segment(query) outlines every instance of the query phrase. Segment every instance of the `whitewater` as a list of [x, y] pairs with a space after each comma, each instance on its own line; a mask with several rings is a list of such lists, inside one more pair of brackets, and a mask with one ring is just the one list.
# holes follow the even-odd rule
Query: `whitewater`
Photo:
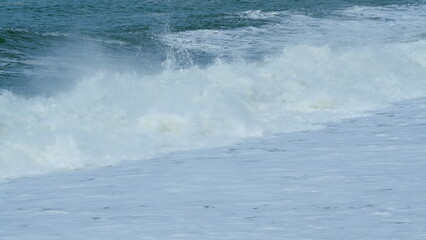
[[287, 133], [247, 140], [232, 146], [167, 154], [149, 160], [122, 162], [110, 167], [63, 172], [5, 182], [0, 185], [0, 239], [143, 239], [356, 239], [396, 239], [424, 240], [426, 236], [425, 179], [424, 175], [426, 150], [424, 146], [426, 135], [424, 130], [426, 103], [425, 98], [396, 104], [386, 109], [372, 113], [367, 117], [353, 118], [335, 123], [328, 123], [326, 129]]
[[[99, 2], [87, 5], [61, 2], [57, 4], [28, 2], [20, 4], [0, 3], [0, 168], [0, 239], [336, 239], [426, 239], [426, 216], [424, 183], [426, 130], [425, 114], [426, 104], [426, 9], [424, 1], [376, 4], [368, 1], [326, 3], [321, 1], [315, 9], [311, 3], [271, 2], [231, 3], [181, 1], [169, 4], [142, 2], [130, 6], [127, 1], [118, 1], [102, 8]], [[24, 12], [30, 15], [17, 21], [13, 16]]]
[[304, 45], [288, 47], [277, 57], [271, 57], [256, 63], [217, 63], [204, 69], [197, 67], [179, 70], [167, 70], [154, 76], [140, 76], [136, 73], [125, 73], [106, 71], [99, 71], [80, 80], [72, 90], [50, 97], [40, 97], [24, 98], [4, 91], [0, 98], [1, 114], [0, 141], [1, 177], [6, 178], [63, 169], [75, 169], [110, 165], [122, 160], [139, 160], [167, 152], [233, 143], [247, 137], [257, 137], [273, 133], [306, 130], [319, 128], [323, 123], [360, 115], [361, 111], [376, 109], [392, 102], [426, 96], [426, 41], [420, 41], [415, 43], [386, 45], [379, 48], [365, 47], [334, 49]]

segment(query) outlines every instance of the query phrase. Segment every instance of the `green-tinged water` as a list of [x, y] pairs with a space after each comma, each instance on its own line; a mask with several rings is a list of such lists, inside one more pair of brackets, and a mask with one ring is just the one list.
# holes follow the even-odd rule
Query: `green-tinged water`
[[[87, 68], [88, 64], [93, 69], [103, 67], [122, 69], [130, 67], [133, 71], [154, 72], [162, 68], [161, 64], [172, 55], [176, 64], [186, 66], [194, 64], [206, 65], [218, 57], [226, 58], [233, 57], [253, 58], [272, 52], [265, 46], [256, 47], [256, 38], [261, 38], [264, 33], [259, 33], [260, 37], [241, 34], [233, 37], [242, 39], [241, 44], [249, 44], [245, 41], [253, 41], [253, 48], [244, 50], [231, 50], [240, 43], [235, 38], [218, 44], [228, 51], [205, 51], [201, 48], [184, 47], [165, 41], [163, 36], [203, 30], [231, 31], [236, 29], [261, 28], [266, 25], [279, 24], [285, 28], [285, 22], [289, 15], [300, 15], [320, 19], [326, 19], [336, 15], [336, 11], [357, 6], [381, 7], [386, 6], [406, 6], [421, 5], [423, 1], [294, 1], [282, 1], [238, 0], [226, 1], [222, 0], [202, 1], [189, 0], [171, 1], [122, 1], [0, 1], [0, 88], [28, 94], [54, 92], [61, 89], [66, 89], [77, 77], [75, 73]], [[275, 44], [273, 51], [284, 46], [289, 34], [282, 34], [282, 44]], [[304, 31], [302, 26], [299, 30], [293, 24], [288, 27], [292, 33]], [[266, 13], [265, 16], [247, 17], [251, 13]], [[277, 13], [280, 18], [268, 17], [267, 13]], [[263, 40], [268, 41], [267, 33]], [[277, 42], [276, 37], [270, 41]], [[251, 56], [247, 51], [254, 52]], [[311, 33], [306, 32], [308, 38]]]

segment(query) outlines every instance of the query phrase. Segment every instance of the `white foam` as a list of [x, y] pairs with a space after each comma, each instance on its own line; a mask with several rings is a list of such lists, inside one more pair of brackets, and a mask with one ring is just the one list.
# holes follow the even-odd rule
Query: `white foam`
[[360, 46], [381, 43], [392, 43], [422, 40], [425, 35], [424, 24], [426, 20], [426, 4], [417, 6], [353, 7], [342, 10], [336, 10], [327, 17], [318, 17], [283, 11], [282, 12], [250, 11], [238, 14], [242, 18], [261, 19], [270, 23], [255, 27], [249, 27], [225, 30], [196, 30], [173, 33], [169, 33], [163, 36], [164, 43], [179, 49], [187, 49], [205, 52], [219, 56], [223, 55], [235, 57], [251, 57], [263, 54], [273, 54], [289, 44], [293, 45], [301, 43], [320, 46], [325, 45], [336, 46], [356, 45]]
[[317, 128], [324, 122], [359, 115], [362, 111], [382, 107], [391, 102], [426, 96], [426, 41], [366, 47], [340, 48], [320, 47], [308, 45], [296, 45], [285, 48], [279, 56], [269, 58], [261, 62], [247, 63], [243, 62], [225, 63], [219, 62], [205, 69], [194, 67], [182, 70], [167, 70], [158, 75], [142, 76], [135, 73], [100, 70], [92, 75], [84, 76], [74, 89], [49, 98], [38, 97], [24, 98], [5, 91], [0, 96], [0, 179], [65, 169], [74, 169], [109, 165], [121, 160], [139, 160], [167, 152], [226, 144], [248, 137], [277, 132], [296, 131]]
[[250, 11], [245, 11], [238, 15], [242, 18], [255, 19], [269, 19], [273, 18], [278, 17], [283, 14], [283, 12], [271, 11], [252, 10]]
[[57, 32], [46, 32], [39, 34], [44, 37], [70, 37], [70, 35], [65, 33]]

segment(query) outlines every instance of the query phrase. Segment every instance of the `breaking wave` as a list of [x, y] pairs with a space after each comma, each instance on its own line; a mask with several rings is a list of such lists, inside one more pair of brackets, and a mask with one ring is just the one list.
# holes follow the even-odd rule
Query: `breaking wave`
[[359, 115], [364, 111], [383, 107], [392, 102], [426, 96], [426, 41], [422, 41], [364, 47], [335, 47], [304, 45], [287, 46], [280, 54], [255, 62], [235, 61], [231, 63], [218, 61], [206, 68], [194, 67], [178, 70], [167, 70], [155, 75], [141, 75], [135, 72], [126, 72], [99, 70], [94, 74], [83, 76], [73, 89], [50, 97], [23, 97], [4, 90], [0, 96], [0, 178], [9, 178], [66, 169], [74, 169], [109, 165], [121, 160], [140, 160], [167, 152], [229, 144], [248, 137], [255, 137], [278, 132], [296, 131], [319, 128], [325, 122]]

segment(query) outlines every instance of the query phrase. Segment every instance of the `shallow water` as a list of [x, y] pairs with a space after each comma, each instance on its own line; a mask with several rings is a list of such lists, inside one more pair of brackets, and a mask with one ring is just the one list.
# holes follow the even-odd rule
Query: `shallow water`
[[426, 180], [424, 176], [426, 147], [425, 115], [426, 99], [420, 99], [396, 104], [389, 108], [370, 113], [369, 117], [353, 118], [337, 123], [329, 123], [325, 129], [281, 134], [264, 138], [251, 139], [232, 146], [167, 154], [161, 157], [143, 161], [125, 161], [114, 166], [87, 170], [61, 172], [40, 176], [13, 180], [0, 184], [0, 239], [116, 239], [124, 237], [131, 239], [343, 239], [367, 239], [376, 240], [401, 239], [420, 240], [425, 238], [426, 210], [424, 205]]

